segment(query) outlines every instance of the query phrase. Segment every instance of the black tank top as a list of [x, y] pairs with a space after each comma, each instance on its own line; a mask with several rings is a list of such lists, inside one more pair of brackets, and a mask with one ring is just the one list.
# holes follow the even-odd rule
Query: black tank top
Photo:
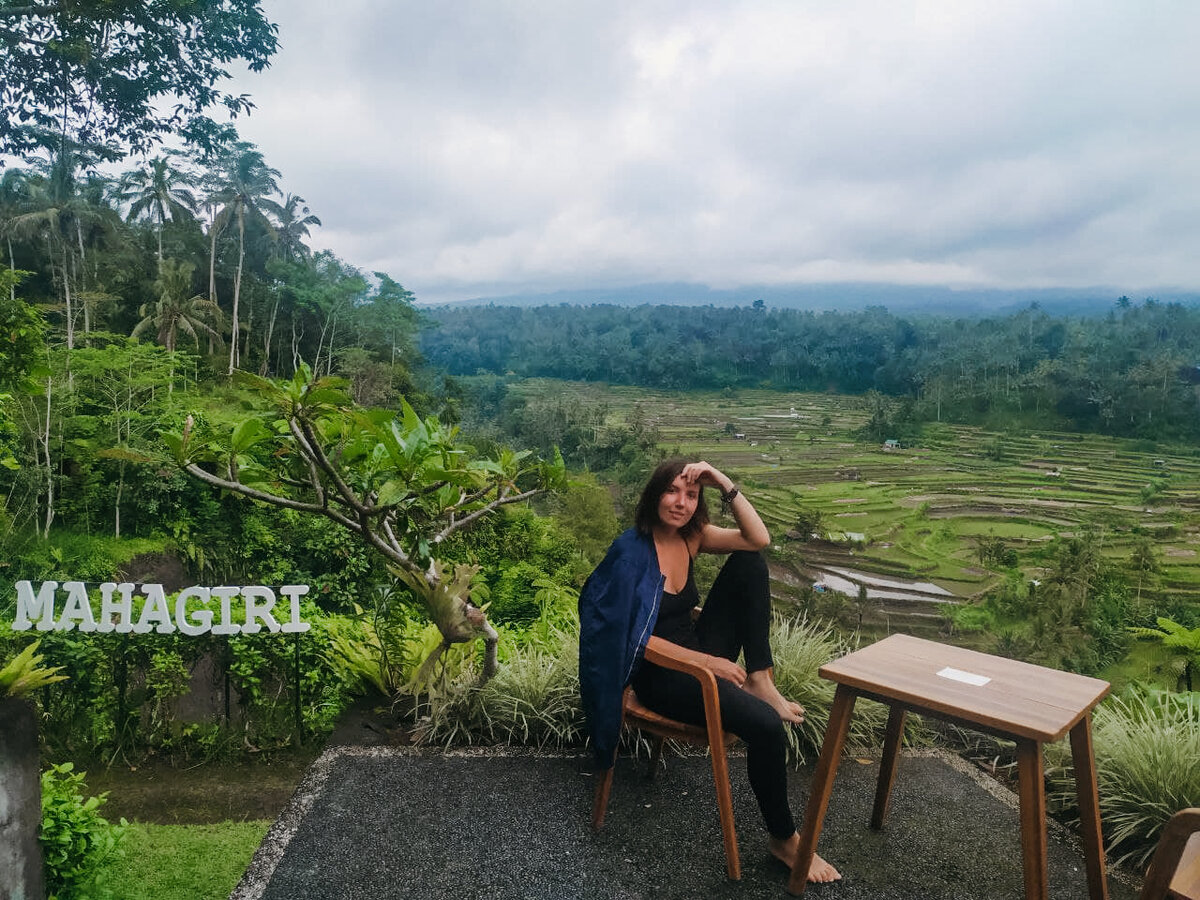
[[694, 649], [699, 649], [692, 619], [692, 609], [700, 603], [699, 593], [695, 583], [691, 557], [689, 563], [687, 580], [682, 590], [677, 593], [663, 592], [658, 616], [652, 633], [670, 642]]

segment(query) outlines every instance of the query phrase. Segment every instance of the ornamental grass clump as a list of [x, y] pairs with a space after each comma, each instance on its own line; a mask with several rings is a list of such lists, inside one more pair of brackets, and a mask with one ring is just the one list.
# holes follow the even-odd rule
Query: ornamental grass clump
[[[564, 603], [544, 604], [542, 617], [519, 639], [502, 631], [501, 645], [508, 648], [497, 676], [479, 686], [473, 661], [431, 685], [420, 699], [417, 734], [420, 741], [447, 746], [469, 744], [499, 744], [552, 749], [581, 748], [586, 742], [586, 723], [580, 706], [578, 672], [578, 627], [572, 614], [566, 622], [558, 614]], [[771, 633], [777, 683], [784, 695], [801, 703], [806, 709], [805, 722], [789, 731], [791, 758], [800, 763], [819, 746], [827, 724], [835, 687], [818, 676], [820, 666], [852, 649], [827, 625], [805, 619], [774, 618]], [[886, 710], [876, 703], [858, 702], [848, 739], [851, 745], [873, 745], [886, 719]], [[538, 640], [529, 640], [530, 631], [537, 633]]]
[[[773, 618], [770, 634], [776, 684], [783, 696], [800, 703], [805, 709], [804, 722], [788, 730], [790, 758], [797, 764], [805, 762], [807, 755], [817, 753], [826, 730], [836, 686], [818, 675], [820, 667], [854, 649], [850, 643], [836, 634], [831, 625], [803, 617], [792, 619], [777, 615]], [[847, 739], [849, 746], [873, 746], [886, 721], [886, 709], [879, 704], [860, 699], [856, 704]]]
[[578, 636], [573, 631], [555, 630], [543, 642], [514, 647], [494, 678], [480, 686], [472, 671], [464, 671], [451, 684], [427, 694], [418, 734], [422, 741], [444, 745], [479, 743], [527, 746], [542, 749], [557, 749], [582, 745], [585, 731], [579, 700], [578, 667]]
[[[1094, 744], [1101, 816], [1109, 853], [1117, 863], [1130, 862], [1143, 867], [1154, 850], [1166, 821], [1179, 809], [1200, 806], [1200, 692], [1170, 693], [1136, 686], [1097, 707], [1093, 720]], [[1059, 809], [1070, 809], [1076, 817], [1074, 781], [1069, 763], [1069, 749], [1062, 743], [1047, 746], [1048, 772], [1053, 790], [1049, 800]]]

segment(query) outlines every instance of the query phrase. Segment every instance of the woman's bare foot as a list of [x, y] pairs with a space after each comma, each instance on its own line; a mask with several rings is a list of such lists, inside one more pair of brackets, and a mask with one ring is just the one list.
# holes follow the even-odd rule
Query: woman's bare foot
[[804, 710], [801, 705], [782, 696], [767, 670], [760, 670], [748, 674], [744, 683], [743, 688], [766, 702], [776, 709], [783, 721], [798, 724], [804, 720]]
[[[799, 833], [794, 833], [787, 839], [768, 838], [768, 845], [770, 852], [790, 869], [794, 867], [796, 857], [799, 847]], [[817, 883], [826, 883], [841, 880], [841, 874], [818, 854], [814, 854], [807, 876], [807, 881]]]

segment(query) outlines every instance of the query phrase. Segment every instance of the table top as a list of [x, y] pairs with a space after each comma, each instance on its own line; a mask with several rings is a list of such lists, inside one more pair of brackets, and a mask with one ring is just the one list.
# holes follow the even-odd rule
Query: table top
[[887, 700], [955, 718], [1004, 734], [1045, 742], [1059, 740], [1110, 691], [1108, 682], [904, 635], [896, 634], [821, 667], [820, 676]]

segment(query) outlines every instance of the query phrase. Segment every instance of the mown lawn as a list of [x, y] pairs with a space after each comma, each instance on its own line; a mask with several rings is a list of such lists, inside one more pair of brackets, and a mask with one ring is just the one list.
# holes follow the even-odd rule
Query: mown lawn
[[225, 900], [237, 883], [271, 824], [268, 820], [200, 825], [163, 825], [131, 823], [123, 844], [124, 854], [109, 861], [102, 870], [102, 884], [124, 900]]

